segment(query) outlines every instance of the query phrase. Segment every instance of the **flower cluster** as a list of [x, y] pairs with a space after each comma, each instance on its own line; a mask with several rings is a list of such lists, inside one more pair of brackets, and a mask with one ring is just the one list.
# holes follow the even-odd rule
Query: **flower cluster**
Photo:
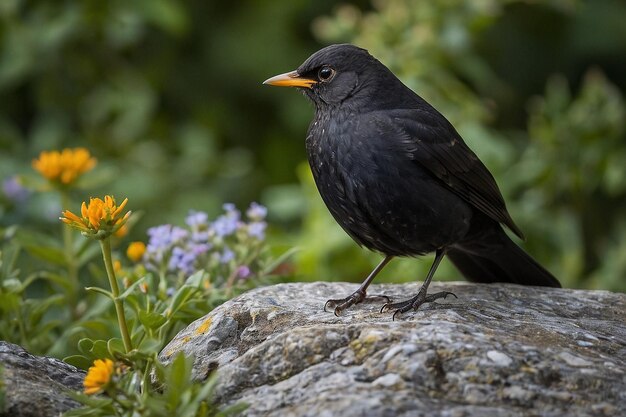
[[186, 228], [166, 224], [148, 229], [149, 240], [143, 255], [143, 261], [148, 269], [165, 274], [172, 274], [179, 277], [185, 277], [201, 269], [213, 271], [218, 270], [222, 279], [234, 276], [239, 279], [249, 278], [258, 272], [259, 255], [263, 246], [265, 237], [267, 208], [259, 204], [252, 203], [244, 215], [232, 204], [223, 204], [224, 213], [211, 222], [206, 212], [191, 211], [185, 220]]
[[121, 214], [129, 199], [125, 199], [118, 207], [114, 197], [107, 195], [103, 200], [99, 198], [91, 198], [88, 205], [84, 201], [81, 206], [81, 218], [68, 210], [62, 211], [61, 221], [81, 231], [84, 235], [94, 237], [99, 239], [103, 239], [120, 230], [128, 219], [131, 213], [129, 210], [123, 217]]
[[39, 158], [32, 161], [33, 168], [50, 181], [59, 183], [63, 185], [69, 185], [76, 181], [81, 175], [95, 167], [97, 160], [91, 156], [88, 150], [84, 148], [77, 148], [71, 149], [67, 148], [60, 151], [45, 151], [41, 152]]

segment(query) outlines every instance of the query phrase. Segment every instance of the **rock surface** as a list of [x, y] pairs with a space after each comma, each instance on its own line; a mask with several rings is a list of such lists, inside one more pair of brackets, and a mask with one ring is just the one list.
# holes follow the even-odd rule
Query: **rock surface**
[[[346, 296], [356, 289], [356, 285], [344, 283], [314, 283], [310, 284], [284, 284], [252, 290], [226, 303], [182, 331], [160, 354], [165, 362], [181, 351], [196, 356], [194, 375], [201, 380], [217, 367], [220, 382], [216, 398], [223, 404], [244, 402], [250, 405], [245, 414], [251, 416], [620, 416], [626, 415], [626, 295], [608, 292], [462, 283], [432, 284], [431, 291], [452, 290], [460, 298], [441, 300], [391, 321], [391, 313], [378, 313], [382, 302], [358, 304], [338, 318], [321, 310], [326, 299]], [[373, 285], [370, 294], [385, 294], [396, 300], [408, 298], [418, 289], [416, 284], [399, 285]]]
[[76, 408], [80, 405], [65, 394], [67, 390], [81, 390], [85, 372], [58, 359], [31, 355], [18, 345], [0, 341], [0, 365], [3, 369], [2, 375], [5, 404], [4, 409], [0, 409], [0, 417], [33, 417], [56, 416], [72, 408]]

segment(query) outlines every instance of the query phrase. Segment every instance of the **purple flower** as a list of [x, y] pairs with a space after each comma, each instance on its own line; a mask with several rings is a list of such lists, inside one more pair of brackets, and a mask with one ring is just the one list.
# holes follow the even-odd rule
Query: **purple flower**
[[188, 236], [188, 232], [186, 230], [179, 227], [167, 224], [165, 225], [153, 227], [147, 230], [147, 233], [149, 237], [149, 245], [160, 248], [168, 247], [183, 240]]
[[200, 243], [207, 243], [209, 239], [209, 231], [192, 231], [191, 235], [191, 239], [193, 242]]
[[17, 176], [13, 176], [3, 180], [2, 185], [2, 190], [6, 197], [10, 200], [16, 203], [21, 203], [25, 201], [28, 197], [30, 193], [27, 189], [22, 186]]
[[204, 212], [198, 211], [194, 211], [192, 210], [186, 218], [185, 222], [190, 227], [195, 230], [202, 228], [203, 225], [205, 229], [208, 225], [208, 214]]
[[191, 241], [198, 243], [204, 243], [208, 242], [209, 238], [209, 233], [208, 229], [209, 225], [208, 218], [208, 213], [202, 212], [190, 211], [190, 213], [186, 219], [186, 224], [190, 227], [191, 231]]
[[182, 241], [188, 237], [188, 231], [182, 228], [177, 226], [173, 226], [171, 230], [171, 234], [170, 236], [171, 240], [173, 243], [177, 243]]
[[255, 202], [252, 202], [246, 212], [247, 217], [251, 220], [254, 221], [259, 221], [264, 220], [267, 214], [267, 208]]
[[225, 214], [220, 216], [214, 221], [212, 226], [217, 236], [222, 237], [230, 235], [236, 232], [241, 222], [240, 221], [241, 215], [239, 211], [235, 209], [234, 205], [230, 203], [227, 203], [222, 206], [226, 212]]
[[186, 230], [179, 227], [168, 224], [149, 228], [147, 232], [149, 239], [146, 250], [145, 259], [152, 259], [157, 263], [161, 263], [168, 251], [171, 250], [174, 245], [181, 243], [188, 236], [188, 232]]
[[210, 250], [212, 246], [206, 243], [196, 243], [190, 242], [184, 246], [174, 246], [171, 253], [168, 265], [168, 269], [173, 272], [180, 271], [186, 275], [190, 275], [198, 269], [196, 266], [198, 257]]
[[191, 252], [198, 256], [207, 252], [212, 248], [212, 245], [207, 243], [200, 243], [198, 244], [192, 244], [190, 248]]
[[236, 275], [237, 279], [246, 279], [251, 276], [251, 272], [250, 268], [246, 265], [242, 265], [237, 268]]
[[265, 230], [267, 226], [267, 222], [252, 222], [248, 224], [248, 228], [247, 228], [249, 236], [262, 240], [265, 238]]
[[220, 257], [220, 262], [224, 264], [229, 262], [234, 259], [235, 255], [234, 252], [227, 247], [226, 247]]
[[213, 228], [217, 236], [222, 237], [227, 236], [233, 234], [237, 230], [239, 221], [237, 219], [226, 216], [219, 216], [213, 224]]
[[185, 251], [183, 248], [178, 247], [174, 247], [168, 265], [168, 269], [174, 272], [180, 271], [187, 275], [194, 272], [194, 266], [196, 259], [196, 255], [192, 252]]
[[224, 203], [222, 207], [224, 211], [226, 211], [227, 215], [229, 213], [237, 213], [238, 216], [239, 214], [237, 210], [236, 211], [236, 206], [232, 203]]

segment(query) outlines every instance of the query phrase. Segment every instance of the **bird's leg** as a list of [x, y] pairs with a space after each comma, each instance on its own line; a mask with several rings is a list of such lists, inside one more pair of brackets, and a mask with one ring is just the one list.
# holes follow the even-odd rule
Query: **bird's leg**
[[429, 303], [441, 298], [446, 298], [449, 294], [457, 298], [456, 295], [451, 292], [445, 291], [429, 295], [427, 295], [427, 291], [435, 272], [444, 256], [445, 256], [445, 249], [437, 249], [435, 259], [422, 286], [420, 288], [417, 295], [410, 299], [395, 303], [386, 303], [381, 309], [381, 313], [389, 308], [389, 310], [396, 309], [391, 319], [395, 320], [395, 316], [398, 314], [404, 313], [412, 309], [417, 310], [423, 303]]
[[[341, 312], [355, 304], [359, 303], [366, 299], [366, 290], [373, 280], [384, 267], [394, 256], [388, 255], [381, 261], [367, 277], [356, 291], [348, 297], [341, 299], [329, 299], [324, 306], [324, 311], [327, 311], [327, 307], [332, 308], [334, 307], [334, 313], [337, 317]], [[386, 298], [388, 302], [390, 297], [382, 296], [376, 296], [382, 298]]]

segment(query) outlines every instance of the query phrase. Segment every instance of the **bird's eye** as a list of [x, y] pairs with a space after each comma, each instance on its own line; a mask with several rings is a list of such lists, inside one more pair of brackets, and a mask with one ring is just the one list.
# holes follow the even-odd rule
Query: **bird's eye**
[[335, 70], [332, 68], [328, 66], [324, 66], [319, 70], [318, 75], [319, 80], [323, 82], [326, 82], [331, 80], [335, 74]]

